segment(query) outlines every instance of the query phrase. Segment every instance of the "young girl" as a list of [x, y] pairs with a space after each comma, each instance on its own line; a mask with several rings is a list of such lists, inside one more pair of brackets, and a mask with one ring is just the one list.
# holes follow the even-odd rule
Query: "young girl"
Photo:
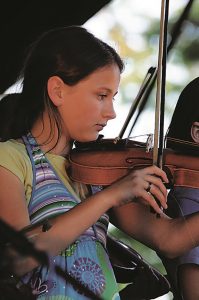
[[[82, 27], [73, 26], [52, 30], [42, 35], [32, 46], [26, 58], [20, 77], [23, 81], [21, 94], [15, 97], [12, 109], [12, 118], [7, 118], [6, 135], [1, 129], [0, 158], [0, 217], [19, 231], [31, 224], [33, 230], [28, 233], [36, 248], [46, 251], [50, 258], [49, 267], [38, 265], [34, 260], [28, 259], [18, 270], [24, 282], [29, 284], [38, 299], [94, 299], [91, 294], [101, 299], [120, 299], [115, 278], [106, 249], [106, 235], [109, 221], [127, 234], [170, 257], [176, 256], [199, 244], [199, 234], [197, 229], [199, 224], [199, 215], [194, 215], [188, 218], [171, 219], [163, 214], [155, 200], [155, 197], [163, 208], [167, 208], [166, 199], [167, 193], [164, 183], [168, 182], [167, 176], [162, 170], [155, 166], [133, 171], [126, 176], [102, 190], [98, 186], [91, 187], [92, 193], [82, 184], [77, 184], [70, 179], [68, 158], [74, 141], [86, 142], [96, 140], [101, 130], [106, 126], [108, 121], [116, 117], [112, 102], [118, 90], [123, 64], [118, 54], [108, 45], [94, 36]], [[46, 230], [39, 230], [35, 233], [34, 224], [39, 224], [47, 219], [51, 222]], [[76, 281], [65, 280], [55, 272], [55, 266], [59, 266], [67, 276], [71, 276]], [[187, 227], [192, 232], [193, 240], [187, 236]], [[150, 206], [159, 214], [159, 219], [150, 210]], [[90, 294], [81, 288], [83, 285]]]
[[[188, 142], [199, 144], [199, 103], [198, 99], [199, 89], [199, 77], [197, 77], [188, 84], [183, 90], [178, 100], [168, 131], [168, 146], [175, 149], [177, 145], [169, 143], [169, 138], [177, 139]], [[187, 300], [199, 300], [199, 289], [198, 285], [199, 277], [199, 247], [195, 247], [195, 248], [187, 252], [183, 255], [173, 260], [164, 259], [164, 263], [173, 287], [174, 298], [178, 300], [182, 299]], [[176, 187], [171, 190], [168, 196], [168, 210], [166, 211], [168, 215], [175, 218], [180, 217], [199, 211], [199, 191], [197, 188], [183, 187]], [[181, 151], [188, 151], [185, 149], [181, 149]], [[198, 155], [196, 155], [196, 160]]]

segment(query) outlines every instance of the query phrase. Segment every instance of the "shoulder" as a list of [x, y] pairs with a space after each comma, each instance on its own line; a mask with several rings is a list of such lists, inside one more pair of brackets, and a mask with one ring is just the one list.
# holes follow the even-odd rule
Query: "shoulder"
[[18, 140], [11, 139], [9, 140], [4, 142], [0, 142], [0, 150], [10, 150], [17, 149], [15, 150], [19, 149], [18, 150], [22, 148], [23, 148], [23, 144], [17, 141]]
[[21, 143], [15, 140], [9, 140], [5, 142], [0, 142], [0, 166], [6, 168], [16, 175], [22, 180], [23, 176], [24, 178], [27, 172], [27, 168], [29, 168], [30, 162], [29, 158], [27, 154], [26, 149], [23, 143]]
[[5, 142], [0, 142], [0, 156], [2, 161], [2, 157], [12, 157], [16, 159], [19, 159], [21, 157], [27, 156], [26, 150], [24, 144], [19, 142], [15, 140], [9, 140]]

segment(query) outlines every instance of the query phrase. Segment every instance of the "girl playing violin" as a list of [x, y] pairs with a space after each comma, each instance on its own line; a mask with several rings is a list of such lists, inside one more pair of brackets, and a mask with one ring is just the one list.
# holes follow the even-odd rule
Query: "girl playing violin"
[[[107, 125], [108, 121], [116, 117], [113, 105], [114, 98], [118, 91], [123, 62], [114, 49], [94, 36], [82, 27], [71, 26], [64, 28], [58, 28], [45, 33], [33, 44], [28, 53], [19, 77], [22, 82], [22, 90], [13, 103], [12, 112], [12, 119], [6, 117], [7, 123], [1, 128], [0, 159], [0, 217], [17, 230], [21, 230], [31, 224], [32, 228], [27, 234], [34, 243], [35, 247], [48, 253], [50, 260], [49, 266], [38, 265], [33, 259], [28, 259], [17, 269], [22, 281], [30, 285], [37, 299], [94, 299], [76, 285], [60, 277], [55, 271], [55, 266], [59, 266], [62, 270], [99, 299], [120, 299], [114, 274], [106, 249], [106, 235], [109, 221], [134, 238], [169, 257], [177, 256], [199, 244], [199, 213], [185, 218], [171, 219], [164, 214], [155, 200], [155, 197], [165, 210], [167, 206], [167, 192], [164, 183], [169, 182], [164, 171], [155, 166], [133, 171], [128, 175], [102, 190], [95, 186], [89, 187], [73, 182], [70, 178], [68, 157], [75, 141], [85, 142], [96, 140], [101, 130]], [[44, 222], [47, 218], [50, 224], [46, 230], [35, 230], [34, 225]], [[188, 229], [192, 234], [192, 240], [187, 235]], [[150, 211], [151, 206], [160, 218]], [[5, 125], [7, 129], [4, 134]]]
[[[168, 138], [172, 138], [199, 144], [199, 103], [198, 99], [199, 91], [199, 77], [197, 77], [188, 84], [183, 90], [178, 100], [167, 134]], [[199, 247], [196, 247], [177, 258], [172, 260], [163, 258], [163, 261], [173, 287], [174, 298], [178, 300], [182, 299], [187, 300], [199, 300], [199, 289], [198, 285], [199, 277]], [[166, 212], [169, 216], [175, 218], [184, 216], [199, 211], [199, 191], [197, 188], [183, 187], [176, 187], [170, 190], [168, 197], [168, 208]], [[168, 139], [167, 146], [175, 149], [175, 143], [171, 144]]]

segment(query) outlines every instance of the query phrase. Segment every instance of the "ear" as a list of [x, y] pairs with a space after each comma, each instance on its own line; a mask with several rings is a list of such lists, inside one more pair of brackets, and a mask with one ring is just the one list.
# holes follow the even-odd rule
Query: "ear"
[[195, 122], [192, 124], [191, 131], [191, 136], [194, 141], [194, 142], [199, 143], [199, 122]]
[[63, 93], [64, 83], [62, 79], [60, 77], [56, 76], [53, 76], [49, 78], [47, 84], [47, 88], [48, 94], [51, 100], [54, 104], [56, 106], [60, 106], [63, 102]]

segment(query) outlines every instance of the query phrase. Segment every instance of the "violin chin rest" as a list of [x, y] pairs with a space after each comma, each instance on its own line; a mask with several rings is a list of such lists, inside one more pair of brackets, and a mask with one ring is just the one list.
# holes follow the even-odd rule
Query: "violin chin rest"
[[123, 266], [115, 264], [115, 263], [112, 264], [115, 276], [118, 283], [132, 283], [136, 277], [138, 273], [139, 269], [138, 271], [137, 265], [132, 262], [130, 262], [128, 267]]
[[118, 283], [127, 284], [127, 285], [120, 293], [122, 299], [127, 300], [125, 299], [147, 300], [159, 297], [167, 293], [171, 290], [170, 284], [166, 277], [162, 274], [155, 268], [148, 263], [136, 250], [127, 245], [123, 242], [113, 237], [108, 234], [107, 239], [107, 248], [112, 266], [115, 274], [116, 280]]

